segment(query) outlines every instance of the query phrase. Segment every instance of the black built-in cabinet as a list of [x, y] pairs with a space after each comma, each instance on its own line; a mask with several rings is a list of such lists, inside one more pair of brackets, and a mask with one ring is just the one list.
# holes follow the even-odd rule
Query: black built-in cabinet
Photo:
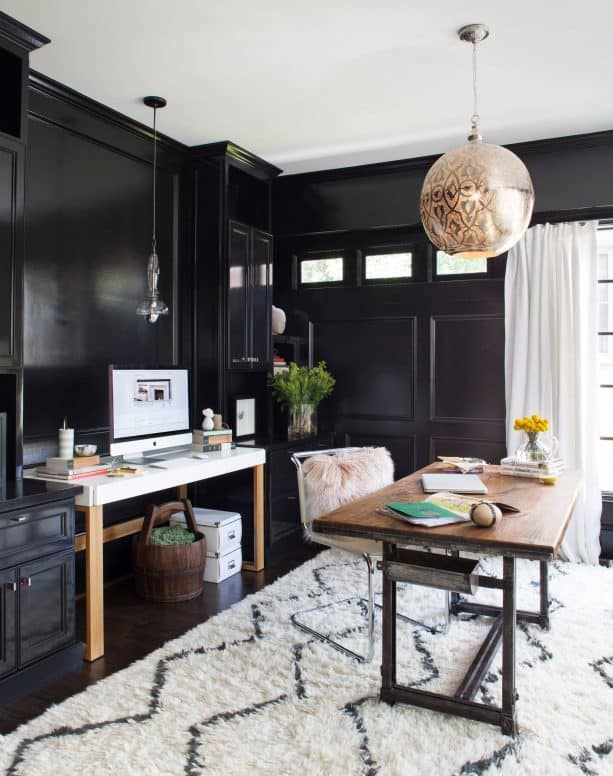
[[199, 423], [201, 409], [210, 406], [221, 413], [232, 424], [235, 397], [248, 395], [256, 397], [256, 425], [258, 434], [267, 433], [271, 422], [266, 377], [271, 364], [270, 314], [272, 299], [271, 181], [282, 171], [229, 141], [194, 147], [190, 152], [190, 164], [194, 219], [191, 272], [192, 284], [192, 399], [194, 422]]
[[22, 347], [24, 232], [24, 195], [28, 102], [29, 52], [49, 42], [47, 38], [0, 12], [0, 277], [2, 281], [0, 285], [0, 412], [6, 412], [6, 472], [8, 477], [21, 476], [22, 466], [23, 345]]
[[270, 325], [272, 265], [272, 235], [236, 221], [231, 220], [229, 224], [227, 272], [227, 353], [227, 368], [231, 370], [242, 369], [254, 371], [267, 371], [270, 367]]
[[1, 491], [0, 506], [0, 705], [30, 691], [40, 683], [76, 666], [81, 662], [82, 651], [75, 638], [75, 610], [74, 495], [80, 488], [48, 485], [39, 481], [27, 480], [6, 485]]

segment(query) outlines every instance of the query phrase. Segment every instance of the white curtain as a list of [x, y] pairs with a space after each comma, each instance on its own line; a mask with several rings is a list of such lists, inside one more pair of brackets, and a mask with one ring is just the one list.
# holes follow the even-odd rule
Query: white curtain
[[550, 428], [560, 441], [560, 454], [568, 468], [581, 469], [585, 475], [585, 484], [561, 549], [568, 560], [598, 563], [600, 519], [602, 506], [598, 470], [599, 425], [598, 418], [598, 304], [596, 222], [576, 223], [538, 225], [528, 230], [508, 255], [505, 282], [505, 357], [507, 442], [509, 455], [513, 455], [522, 441], [522, 432], [513, 431], [514, 418], [537, 414], [550, 419]]

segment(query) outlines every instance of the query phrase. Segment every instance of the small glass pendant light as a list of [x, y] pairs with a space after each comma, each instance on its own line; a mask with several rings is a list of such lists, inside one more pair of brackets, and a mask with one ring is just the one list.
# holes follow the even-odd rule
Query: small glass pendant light
[[161, 315], [169, 314], [169, 307], [160, 299], [158, 290], [159, 266], [156, 243], [156, 183], [157, 161], [157, 146], [156, 115], [157, 109], [165, 107], [167, 102], [164, 98], [153, 96], [148, 96], [143, 99], [144, 104], [152, 108], [154, 113], [153, 124], [153, 208], [152, 247], [147, 266], [147, 296], [136, 308], [137, 315], [145, 316], [149, 323], [155, 323]]
[[480, 133], [477, 97], [477, 44], [489, 35], [488, 26], [481, 24], [472, 24], [461, 28], [458, 32], [459, 39], [473, 44], [473, 86], [474, 106], [468, 143], [445, 154], [432, 165], [425, 178], [420, 198], [420, 216], [427, 235], [437, 248], [457, 258], [476, 259], [493, 257], [505, 252], [517, 242], [528, 227], [534, 206], [534, 192], [528, 169], [517, 156], [503, 147], [484, 143]]

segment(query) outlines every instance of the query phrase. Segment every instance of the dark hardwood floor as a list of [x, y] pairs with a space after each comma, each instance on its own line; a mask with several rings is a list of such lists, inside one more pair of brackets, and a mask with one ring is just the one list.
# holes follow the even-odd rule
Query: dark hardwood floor
[[[303, 547], [259, 573], [243, 572], [217, 585], [205, 583], [203, 595], [194, 600], [172, 605], [147, 602], [136, 596], [132, 577], [123, 579], [108, 586], [105, 590], [105, 656], [92, 663], [83, 663], [80, 668], [42, 687], [36, 692], [0, 709], [0, 733], [7, 733], [40, 714], [51, 705], [60, 702], [106, 676], [126, 667], [136, 660], [143, 657], [169, 640], [179, 636], [250, 594], [256, 592], [318, 553], [322, 548], [316, 545]], [[77, 626], [81, 639], [84, 632], [84, 601], [80, 600], [77, 610]]]

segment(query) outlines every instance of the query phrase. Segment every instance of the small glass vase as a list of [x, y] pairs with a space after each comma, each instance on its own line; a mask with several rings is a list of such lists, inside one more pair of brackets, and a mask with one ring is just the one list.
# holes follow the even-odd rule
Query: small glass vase
[[317, 432], [317, 421], [316, 406], [312, 404], [297, 404], [289, 407], [288, 414], [288, 441], [297, 440], [306, 438], [316, 436]]
[[518, 449], [516, 453], [516, 457], [518, 461], [532, 463], [539, 463], [549, 461], [552, 457], [552, 448], [545, 444], [539, 437], [539, 432], [526, 432], [527, 439]]

